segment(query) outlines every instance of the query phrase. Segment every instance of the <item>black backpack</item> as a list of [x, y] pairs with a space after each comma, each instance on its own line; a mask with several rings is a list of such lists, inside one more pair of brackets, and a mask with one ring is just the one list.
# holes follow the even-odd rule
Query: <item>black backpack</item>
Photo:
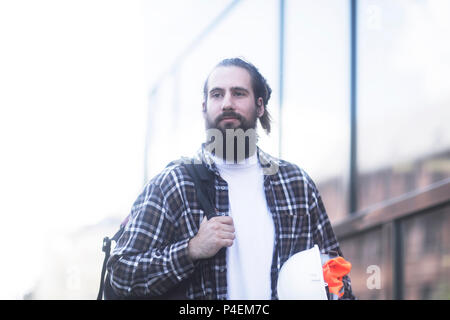
[[[186, 292], [189, 282], [189, 278], [181, 282], [175, 287], [164, 294], [160, 296], [133, 296], [125, 298], [117, 295], [113, 290], [110, 284], [109, 274], [106, 273], [106, 268], [107, 262], [110, 256], [111, 244], [113, 241], [117, 243], [118, 240], [123, 233], [126, 225], [129, 219], [128, 215], [121, 224], [119, 229], [112, 238], [106, 237], [103, 240], [102, 250], [105, 254], [101, 275], [101, 280], [97, 300], [113, 300], [136, 299], [159, 300], [182, 300], [186, 299]], [[204, 164], [191, 163], [183, 162], [181, 165], [185, 167], [194, 182], [197, 197], [200, 204], [207, 217], [208, 220], [216, 215], [215, 206], [215, 198], [214, 175]], [[168, 166], [175, 164], [172, 161]]]

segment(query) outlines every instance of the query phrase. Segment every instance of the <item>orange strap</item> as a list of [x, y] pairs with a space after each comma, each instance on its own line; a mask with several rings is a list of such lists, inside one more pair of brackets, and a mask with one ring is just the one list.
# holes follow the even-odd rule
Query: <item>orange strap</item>
[[328, 284], [329, 292], [338, 295], [340, 298], [344, 292], [340, 292], [343, 286], [342, 277], [346, 275], [350, 272], [351, 268], [351, 263], [342, 258], [343, 257], [339, 257], [328, 260], [323, 266], [323, 273], [325, 282]]

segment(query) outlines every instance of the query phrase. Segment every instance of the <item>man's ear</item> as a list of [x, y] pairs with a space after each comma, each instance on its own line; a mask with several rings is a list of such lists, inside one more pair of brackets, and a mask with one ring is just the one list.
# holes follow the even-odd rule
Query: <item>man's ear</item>
[[263, 102], [263, 100], [260, 96], [257, 100], [257, 115], [258, 117], [262, 117], [264, 114], [265, 110]]
[[202, 104], [202, 110], [205, 114], [206, 112], [206, 104], [204, 101]]

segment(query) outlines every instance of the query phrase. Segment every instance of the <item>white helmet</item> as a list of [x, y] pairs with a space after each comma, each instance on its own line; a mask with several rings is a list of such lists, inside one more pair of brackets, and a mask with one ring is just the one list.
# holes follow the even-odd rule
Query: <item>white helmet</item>
[[299, 252], [290, 257], [283, 265], [279, 273], [277, 286], [278, 296], [280, 300], [327, 300], [327, 296], [325, 288], [326, 285], [324, 281], [322, 265], [320, 252], [318, 246], [315, 244], [313, 248]]

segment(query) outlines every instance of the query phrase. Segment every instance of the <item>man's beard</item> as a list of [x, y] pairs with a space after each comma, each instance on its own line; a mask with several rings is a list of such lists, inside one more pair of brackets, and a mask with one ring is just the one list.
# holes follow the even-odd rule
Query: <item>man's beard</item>
[[[249, 120], [234, 111], [225, 111], [214, 119], [210, 119], [207, 115], [205, 119], [205, 124], [207, 131], [207, 145], [213, 143], [217, 144], [211, 150], [212, 153], [228, 162], [238, 163], [247, 158], [254, 155], [256, 148], [257, 137], [256, 130], [257, 121], [256, 106]], [[237, 119], [240, 124], [235, 128], [232, 123], [226, 123], [221, 125], [221, 120], [231, 117]], [[216, 136], [220, 131], [221, 139], [217, 139]], [[212, 135], [209, 133], [213, 131]]]

